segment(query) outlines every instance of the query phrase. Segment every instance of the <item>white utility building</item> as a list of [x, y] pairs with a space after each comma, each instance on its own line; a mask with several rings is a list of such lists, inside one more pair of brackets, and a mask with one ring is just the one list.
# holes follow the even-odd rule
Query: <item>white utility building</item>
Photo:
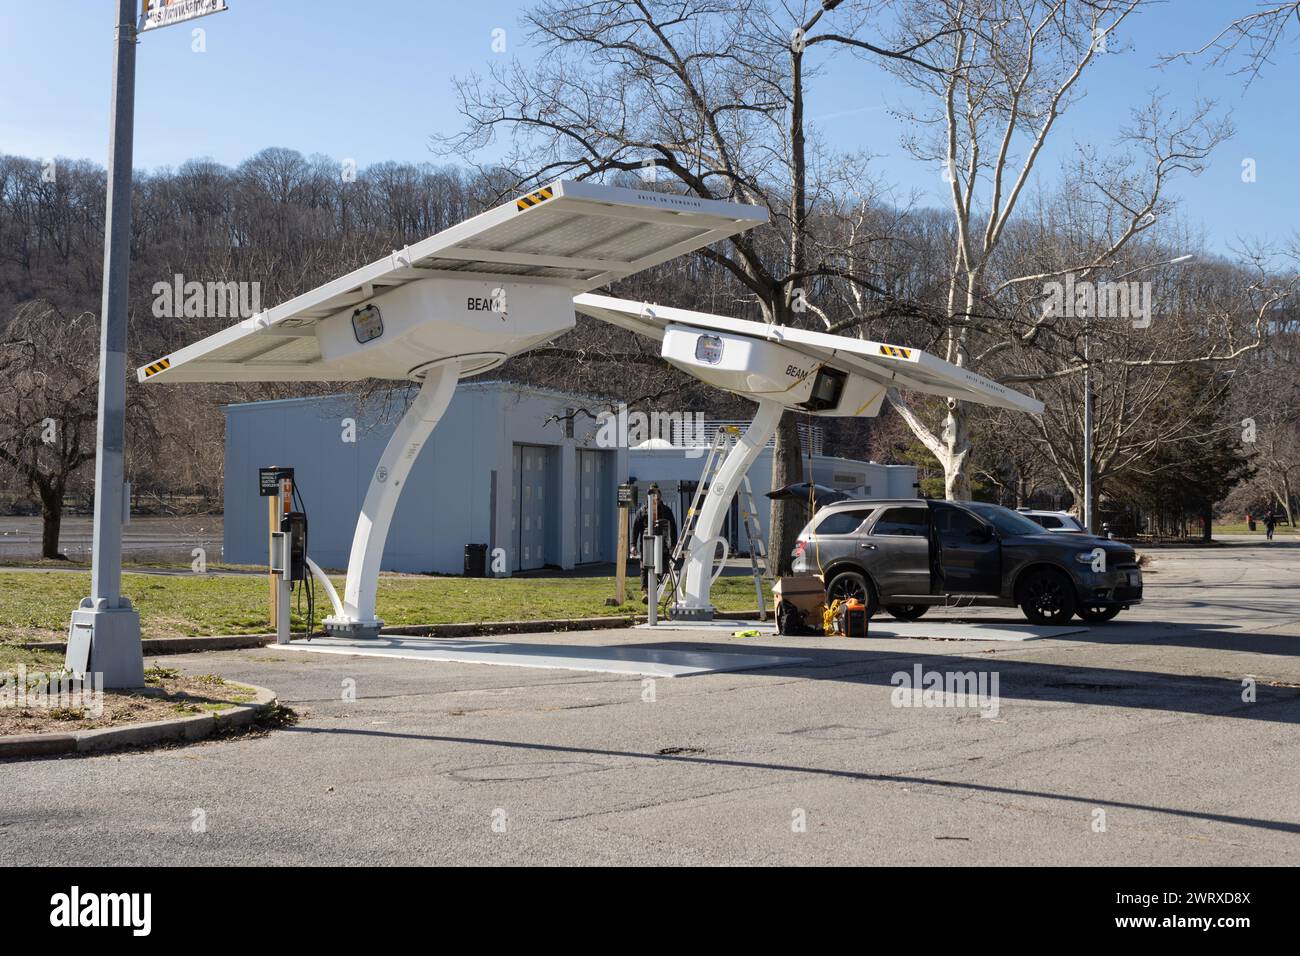
[[[645, 443], [662, 447], [602, 447], [597, 421], [576, 409], [596, 411], [608, 405], [599, 399], [501, 381], [462, 382], [407, 478], [408, 489], [398, 502], [379, 566], [385, 571], [462, 574], [466, 544], [505, 550], [503, 575], [549, 567], [568, 569], [615, 560], [616, 486], [634, 477], [642, 494], [654, 480], [680, 523], [695, 483], [701, 476], [712, 423], [706, 422], [703, 436]], [[404, 411], [408, 397], [396, 392], [390, 399], [339, 395], [230, 405], [226, 411], [224, 561], [260, 565], [267, 560], [266, 504], [257, 491], [259, 467], [291, 467], [310, 515], [310, 552], [317, 564], [331, 569], [347, 567], [357, 514], [384, 449]], [[873, 497], [911, 496], [916, 472], [912, 466], [884, 465], [814, 454], [811, 463], [818, 483]], [[769, 444], [750, 471], [760, 525], [766, 535], [772, 452]], [[733, 520], [740, 552], [750, 547], [742, 526]]]

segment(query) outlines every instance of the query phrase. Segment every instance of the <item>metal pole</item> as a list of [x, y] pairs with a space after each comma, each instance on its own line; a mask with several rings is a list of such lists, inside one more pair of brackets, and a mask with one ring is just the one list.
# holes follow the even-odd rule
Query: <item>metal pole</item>
[[101, 314], [101, 339], [94, 520], [92, 598], [105, 599], [109, 608], [119, 607], [121, 562], [122, 488], [124, 477], [124, 453], [128, 287], [130, 247], [136, 28], [134, 22], [134, 0], [119, 0], [115, 47], [115, 73], [107, 196], [103, 295]]
[[1093, 415], [1091, 389], [1090, 343], [1089, 335], [1090, 317], [1085, 314], [1084, 341], [1085, 364], [1084, 379], [1084, 435], [1083, 447], [1084, 467], [1084, 502], [1081, 511], [1086, 532], [1093, 533], [1093, 495], [1092, 491], [1093, 479]]
[[[115, 60], [107, 191], [100, 354], [99, 409], [96, 456], [92, 582], [91, 595], [73, 615], [73, 633], [80, 627], [91, 632], [88, 667], [104, 674], [105, 687], [130, 687], [144, 684], [138, 615], [121, 595], [121, 561], [125, 431], [127, 324], [131, 213], [136, 39], [135, 0], [119, 0], [115, 36]], [[73, 650], [70, 639], [69, 661]]]
[[[642, 563], [650, 562], [647, 577], [647, 623], [651, 626], [657, 625], [659, 595], [658, 588], [660, 550], [660, 538], [652, 533], [643, 537], [642, 546]], [[652, 510], [648, 507], [648, 513]]]

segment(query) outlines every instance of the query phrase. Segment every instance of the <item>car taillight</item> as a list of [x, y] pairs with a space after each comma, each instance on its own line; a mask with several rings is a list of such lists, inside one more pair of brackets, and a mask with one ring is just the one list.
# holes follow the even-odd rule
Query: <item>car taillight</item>
[[805, 550], [805, 542], [802, 540], [798, 540], [796, 544], [793, 554], [796, 557], [802, 557]]

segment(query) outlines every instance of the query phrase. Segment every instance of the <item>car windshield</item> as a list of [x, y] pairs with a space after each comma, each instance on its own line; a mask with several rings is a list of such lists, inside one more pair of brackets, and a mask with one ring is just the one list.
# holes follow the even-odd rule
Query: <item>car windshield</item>
[[1030, 519], [1014, 511], [997, 505], [977, 503], [964, 503], [966, 508], [993, 524], [1001, 533], [1010, 535], [1042, 534], [1047, 533], [1044, 528]]

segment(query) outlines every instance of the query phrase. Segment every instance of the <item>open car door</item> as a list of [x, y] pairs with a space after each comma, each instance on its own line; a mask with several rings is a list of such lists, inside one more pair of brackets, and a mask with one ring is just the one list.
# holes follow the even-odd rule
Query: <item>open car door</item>
[[992, 527], [968, 511], [945, 502], [931, 501], [931, 575], [934, 594], [999, 594], [1001, 585], [1001, 564], [1000, 543]]

